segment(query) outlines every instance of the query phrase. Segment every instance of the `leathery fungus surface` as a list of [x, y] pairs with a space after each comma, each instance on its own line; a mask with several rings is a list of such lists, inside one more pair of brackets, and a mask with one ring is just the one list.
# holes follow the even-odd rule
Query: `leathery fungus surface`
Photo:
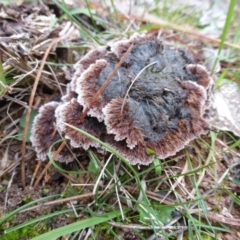
[[[103, 147], [65, 124], [68, 123], [89, 133], [112, 146], [128, 159], [131, 164], [142, 164], [146, 165], [152, 162], [154, 156], [148, 152], [149, 148], [159, 159], [164, 159], [175, 154], [180, 150], [190, 141], [202, 134], [206, 134], [209, 128], [208, 123], [203, 114], [206, 109], [207, 93], [212, 81], [205, 67], [197, 63], [191, 55], [184, 50], [165, 45], [153, 36], [135, 34], [129, 39], [119, 40], [109, 43], [108, 46], [98, 48], [91, 51], [74, 65], [75, 73], [68, 86], [66, 95], [62, 97], [62, 101], [58, 103], [48, 103], [40, 109], [39, 113], [34, 122], [31, 137], [32, 143], [36, 150], [38, 158], [42, 160], [46, 158], [46, 154], [50, 143], [54, 141], [56, 137], [49, 138], [44, 127], [48, 107], [49, 109], [48, 126], [49, 132], [57, 131], [57, 136], [61, 135], [68, 140], [73, 153], [90, 148], [95, 148], [102, 151]], [[110, 77], [119, 62], [124, 59], [123, 63], [118, 68], [114, 75]], [[60, 160], [64, 161], [61, 155]]]

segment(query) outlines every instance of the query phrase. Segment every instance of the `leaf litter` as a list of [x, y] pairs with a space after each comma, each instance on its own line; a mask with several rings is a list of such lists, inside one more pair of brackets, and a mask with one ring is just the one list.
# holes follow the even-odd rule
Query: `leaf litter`
[[[31, 184], [33, 172], [36, 167], [34, 159], [34, 149], [28, 143], [26, 153], [27, 161], [26, 182], [28, 187], [23, 191], [20, 176], [14, 175], [12, 184], [10, 178], [14, 172], [20, 172], [21, 153], [21, 143], [15, 139], [15, 135], [20, 132], [20, 120], [25, 113], [31, 91], [31, 87], [39, 69], [42, 58], [50, 42], [55, 38], [62, 38], [51, 50], [45, 67], [41, 74], [40, 82], [35, 96], [33, 109], [37, 109], [45, 103], [58, 100], [62, 96], [67, 84], [73, 73], [71, 65], [81, 59], [85, 52], [79, 51], [78, 46], [89, 47], [89, 43], [85, 41], [85, 37], [81, 35], [77, 25], [68, 20], [56, 21], [62, 13], [55, 5], [49, 5], [32, 3], [8, 7], [1, 4], [0, 27], [0, 47], [3, 70], [7, 80], [5, 84], [1, 84], [1, 118], [0, 122], [1, 146], [0, 152], [1, 156], [1, 177], [4, 179], [1, 184], [2, 200], [5, 205], [1, 206], [1, 214], [12, 208], [16, 208], [27, 201], [24, 196], [28, 196], [30, 200], [42, 197], [49, 188], [49, 194], [60, 193], [67, 189], [67, 178], [63, 178], [61, 173], [51, 170], [46, 173], [42, 183], [46, 187], [41, 187], [33, 189]], [[186, 166], [186, 159], [182, 150], [172, 159], [176, 159], [169, 165], [164, 164], [163, 175], [175, 178], [177, 184], [172, 187], [170, 181], [165, 182], [160, 178], [158, 184], [149, 184], [147, 188], [150, 199], [155, 191], [173, 189], [168, 199], [172, 203], [178, 203], [178, 199], [174, 193], [176, 191], [184, 200], [195, 200], [196, 196], [193, 191], [191, 175], [182, 177], [174, 177], [194, 169], [203, 168], [200, 179], [197, 174], [199, 192], [206, 197], [208, 213], [196, 213], [200, 216], [216, 223], [221, 218], [223, 223], [229, 226], [239, 226], [240, 212], [232, 206], [236, 206], [231, 195], [227, 194], [226, 188], [222, 188], [221, 181], [233, 192], [239, 193], [239, 186], [231, 179], [238, 179], [239, 171], [239, 159], [237, 150], [226, 153], [222, 149], [227, 149], [226, 141], [231, 139], [224, 135], [216, 141], [215, 150], [216, 154], [216, 172], [211, 168], [204, 168], [205, 161], [209, 153], [207, 148], [203, 148], [200, 140], [193, 141], [185, 148], [191, 158], [192, 166]], [[211, 106], [212, 112], [208, 115], [211, 125], [218, 129], [232, 132], [239, 137], [239, 103], [238, 84], [223, 80], [222, 85], [212, 91], [211, 96], [213, 100]], [[214, 8], [209, 8], [210, 13], [206, 12], [199, 21], [203, 26], [202, 33], [208, 34], [212, 37], [219, 37], [224, 23], [224, 11], [218, 26], [212, 25], [214, 17], [218, 18], [219, 10], [216, 3]], [[182, 34], [181, 29], [178, 35], [185, 42], [191, 42], [193, 52], [204, 48], [203, 44]], [[237, 228], [230, 227], [232, 234], [218, 233], [219, 239], [239, 239], [239, 233]], [[160, 30], [162, 40], [173, 44], [177, 39], [169, 32]], [[82, 168], [86, 171], [89, 161], [86, 157], [81, 157]], [[136, 238], [134, 232], [125, 230], [119, 236], [131, 236]], [[80, 181], [84, 184], [90, 181], [87, 173], [81, 176]], [[122, 13], [126, 16], [139, 12], [131, 6], [132, 13], [127, 10]], [[75, 163], [61, 166], [66, 169], [73, 170]], [[21, 214], [14, 224], [22, 223], [24, 217]], [[230, 171], [231, 177], [225, 180], [223, 176]], [[115, 1], [115, 7], [121, 6], [122, 1]], [[153, 15], [149, 14], [144, 20], [152, 19]], [[156, 196], [158, 200], [165, 197], [161, 194]], [[91, 191], [91, 187], [85, 187], [83, 191]], [[106, 7], [97, 9], [106, 13]], [[63, 223], [69, 222], [69, 218], [65, 217]], [[146, 6], [151, 7], [152, 2], [148, 1]], [[209, 138], [205, 136], [205, 141], [210, 144]], [[145, 178], [151, 180], [151, 176], [147, 174]], [[56, 188], [60, 180], [62, 187]], [[145, 16], [138, 14], [137, 19], [141, 15], [143, 21]], [[206, 60], [202, 54], [202, 62]], [[74, 183], [74, 179], [70, 178], [70, 182]], [[92, 200], [91, 196], [85, 204]], [[201, 11], [205, 12], [204, 5]], [[59, 66], [50, 63], [59, 63]], [[214, 196], [221, 195], [220, 199]], [[57, 224], [52, 227], [62, 226]], [[215, 164], [214, 161], [207, 164]], [[43, 164], [39, 170], [43, 170]], [[69, 49], [69, 45], [74, 46]], [[20, 198], [15, 198], [16, 194]], [[196, 210], [200, 211], [197, 206]]]

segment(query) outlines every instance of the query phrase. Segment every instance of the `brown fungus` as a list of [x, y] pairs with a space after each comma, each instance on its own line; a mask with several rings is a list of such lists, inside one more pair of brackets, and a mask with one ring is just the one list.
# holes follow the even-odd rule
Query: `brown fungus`
[[61, 103], [52, 101], [42, 106], [39, 110], [38, 114], [35, 118], [33, 123], [32, 132], [30, 139], [34, 148], [37, 153], [37, 158], [40, 160], [45, 160], [50, 147], [54, 141], [61, 139], [59, 138], [61, 137], [57, 134], [53, 134], [56, 132], [54, 124], [55, 120], [55, 110], [59, 105]]
[[92, 50], [79, 61], [75, 64], [73, 68], [74, 68], [75, 72], [73, 78], [71, 82], [71, 89], [72, 91], [76, 91], [76, 84], [77, 80], [85, 70], [89, 68], [90, 65], [94, 63], [94, 62], [100, 58], [101, 58], [105, 55], [106, 51], [105, 47], [100, 47], [97, 49]]
[[61, 100], [64, 102], [68, 102], [72, 100], [71, 99], [75, 98], [76, 100], [77, 96], [78, 96], [76, 92], [71, 89], [71, 87], [70, 82], [68, 85], [67, 83], [66, 90], [66, 94], [62, 96]]
[[[54, 154], [57, 150], [60, 145], [60, 143], [53, 144], [63, 138], [59, 134], [55, 126], [56, 119], [55, 116], [55, 110], [62, 104], [58, 102], [52, 101], [42, 106], [39, 110], [38, 114], [34, 120], [32, 129], [32, 133], [30, 139], [35, 150], [37, 154], [37, 159], [41, 160], [45, 160], [50, 149], [51, 145], [55, 144], [52, 149]], [[74, 160], [74, 155], [81, 155], [85, 152], [80, 148], [74, 151], [74, 154], [69, 146], [65, 145], [63, 149], [55, 157], [56, 160], [62, 162], [69, 162]]]
[[[207, 96], [212, 80], [204, 66], [198, 64], [190, 54], [181, 49], [174, 48], [164, 44], [159, 40], [152, 36], [136, 34], [127, 40], [118, 40], [110, 43], [105, 47], [101, 47], [91, 51], [74, 65], [75, 73], [61, 104], [54, 110], [59, 132], [67, 138], [73, 148], [82, 148], [86, 150], [91, 147], [102, 148], [95, 142], [69, 127], [65, 123], [75, 126], [84, 130], [115, 148], [133, 164], [149, 164], [154, 157], [148, 154], [147, 149], [151, 149], [157, 157], [163, 159], [173, 155], [184, 147], [188, 142], [201, 135], [207, 133], [209, 126], [203, 116], [207, 106]], [[132, 49], [111, 80], [105, 88], [93, 102], [97, 93], [126, 53], [131, 45]], [[42, 141], [42, 136], [39, 135], [38, 144]], [[87, 116], [82, 118], [86, 111]], [[35, 147], [39, 146], [33, 142]], [[37, 127], [33, 130], [36, 132]]]
[[87, 117], [83, 123], [80, 120], [83, 108], [77, 101], [74, 97], [72, 100], [63, 104], [59, 105], [55, 112], [56, 120], [57, 118], [57, 127], [60, 132], [64, 135], [66, 139], [69, 139], [71, 146], [75, 148], [79, 148], [80, 147], [86, 150], [90, 147], [100, 148], [100, 145], [96, 142], [85, 136], [79, 132], [68, 126], [65, 123], [69, 124], [73, 126], [81, 129], [98, 138], [100, 138], [101, 134], [105, 132], [105, 127], [103, 123], [99, 123], [97, 119], [92, 117]]
[[106, 60], [102, 59], [95, 61], [95, 63], [91, 64], [87, 70], [85, 70], [79, 78], [77, 82], [76, 91], [78, 94], [78, 101], [86, 110], [86, 108], [90, 108], [88, 114], [89, 115], [98, 118], [99, 121], [103, 121], [104, 117], [102, 110], [102, 109], [107, 103], [107, 102], [102, 95], [96, 100], [93, 106], [89, 106], [91, 105], [91, 101], [99, 89], [100, 87], [95, 83], [98, 81], [98, 77], [99, 75], [108, 64]]
[[114, 148], [133, 165], [138, 164], [146, 165], [150, 164], [153, 160], [153, 155], [149, 155], [146, 150], [145, 146], [141, 144], [136, 145], [133, 149], [130, 149], [127, 145], [125, 140], [117, 141], [114, 139], [114, 135], [110, 134], [107, 134], [103, 136], [102, 140], [112, 147]]

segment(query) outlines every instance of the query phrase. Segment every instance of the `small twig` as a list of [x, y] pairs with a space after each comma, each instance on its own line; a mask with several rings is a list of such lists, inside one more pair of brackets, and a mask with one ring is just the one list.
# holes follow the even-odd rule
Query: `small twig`
[[[158, 201], [161, 201], [161, 203], [164, 203], [169, 205], [176, 204], [176, 202], [174, 202], [171, 198], [167, 197], [164, 195], [163, 195], [156, 193], [146, 190], [146, 193], [148, 197]], [[140, 191], [139, 188], [131, 187], [133, 186], [126, 186], [128, 185], [124, 186], [124, 188], [131, 192], [132, 194], [134, 193], [138, 193]]]
[[64, 95], [63, 91], [59, 82], [55, 73], [50, 65], [48, 63], [48, 68], [49, 68], [56, 83], [62, 96]]
[[[221, 43], [221, 39], [215, 38], [202, 33], [198, 30], [189, 26], [183, 25], [182, 26], [169, 21], [166, 21], [160, 18], [160, 17], [147, 12], [143, 9], [145, 8], [141, 6], [134, 6], [134, 7], [129, 15], [124, 14], [119, 11], [118, 15], [120, 19], [127, 20], [131, 19], [143, 22], [150, 23], [156, 25], [154, 29], [172, 29], [185, 34], [189, 35], [193, 38], [197, 39], [200, 41], [207, 41], [211, 43], [219, 44]], [[240, 49], [240, 45], [225, 41], [224, 44], [226, 46], [238, 49]], [[98, 10], [99, 5], [96, 3], [92, 6], [93, 8]], [[148, 31], [151, 32], [152, 30]]]
[[[81, 195], [71, 197], [63, 199], [54, 200], [49, 202], [43, 203], [41, 203], [35, 206], [30, 207], [21, 211], [22, 212], [20, 213], [29, 211], [43, 206], [47, 206], [60, 203], [68, 202], [81, 199], [84, 198], [86, 198], [94, 196], [94, 195], [91, 191], [90, 193], [86, 193]], [[98, 191], [99, 195], [100, 194], [104, 191]]]
[[[114, 175], [113, 175], [115, 183], [115, 189], [117, 200], [119, 206], [120, 212], [121, 210], [122, 221], [126, 220], [125, 219], [125, 218], [122, 206], [119, 195], [119, 191], [118, 190], [120, 187], [120, 182], [117, 175], [116, 171], [116, 167], [114, 164]], [[120, 161], [119, 164], [121, 163]]]
[[206, 216], [210, 219], [218, 223], [223, 223], [229, 225], [236, 226], [240, 227], [240, 219], [225, 217], [223, 215], [211, 213], [207, 213], [207, 216], [205, 213], [199, 212], [200, 216], [206, 218]]
[[86, 116], [88, 112], [92, 106], [99, 96], [104, 90], [110, 82], [112, 78], [116, 73], [119, 68], [125, 60], [131, 51], [133, 46], [133, 43], [132, 43], [125, 54], [123, 56], [119, 62], [115, 67], [114, 69], [109, 75], [104, 83], [100, 88], [96, 94], [91, 101], [89, 105], [90, 106], [86, 108], [82, 114], [80, 120], [82, 122]]
[[[152, 230], [152, 227], [140, 225], [138, 224], [123, 224], [111, 221], [107, 223], [111, 224], [110, 225], [120, 228], [132, 229], [145, 230]], [[175, 229], [173, 230], [177, 229], [186, 230], [189, 228], [186, 226], [154, 226], [154, 229], [158, 230], [169, 229]]]
[[228, 150], [229, 146], [221, 140], [220, 139], [216, 139], [216, 140], [219, 144], [225, 148], [224, 150], [223, 148], [223, 152], [225, 150], [226, 152], [226, 150], [239, 157], [240, 157], [240, 154], [234, 150], [233, 149], [229, 149]]
[[122, 114], [126, 99], [128, 95], [130, 90], [135, 82], [145, 69], [154, 64], [158, 62], [156, 61], [154, 62], [153, 62], [144, 67], [137, 75], [132, 81], [132, 82], [129, 87], [125, 95], [121, 109], [121, 112], [120, 113]]
[[9, 101], [15, 102], [20, 105], [24, 107], [25, 109], [27, 107], [27, 103], [13, 97], [7, 95], [3, 95], [5, 96], [3, 97]]
[[35, 189], [42, 178], [51, 165], [51, 162], [49, 161], [43, 170], [40, 174], [35, 183], [33, 187], [33, 191]]
[[12, 184], [14, 176], [16, 173], [15, 168], [14, 171], [13, 171], [10, 179], [8, 185], [7, 190], [5, 195], [5, 199], [4, 210], [7, 210], [7, 200], [8, 198], [9, 190]]
[[[37, 179], [34, 185], [33, 189], [35, 189], [38, 184], [42, 178], [43, 176], [46, 172], [50, 166], [51, 165], [51, 161], [50, 160], [43, 170]], [[56, 157], [61, 151], [66, 144], [66, 143], [64, 140], [58, 148], [56, 152], [54, 152], [53, 159], [57, 158]]]
[[1, 171], [0, 177], [4, 176], [4, 174], [9, 172], [15, 168], [20, 164], [20, 160], [19, 162], [11, 164], [11, 165], [2, 172]]
[[[12, 164], [3, 171], [0, 175], [1, 178], [5, 173], [9, 173], [11, 171], [19, 165], [21, 161], [21, 158], [18, 159]], [[30, 158], [31, 160], [34, 155], [33, 151], [32, 154], [31, 152], [28, 156], [27, 154], [26, 160], [27, 162]], [[1, 145], [1, 141], [0, 143]]]
[[104, 172], [108, 164], [109, 163], [113, 156], [113, 155], [112, 153], [104, 165], [104, 167], [102, 168], [97, 180], [93, 189], [93, 194], [95, 195], [96, 194], [97, 188], [102, 177], [104, 177]]
[[75, 183], [76, 185], [77, 182], [74, 178], [67, 174], [61, 171], [58, 171], [58, 172], [72, 183]]
[[[166, 195], [166, 197], [172, 192], [174, 191], [177, 186], [181, 187], [182, 183], [181, 185], [182, 180], [185, 178], [185, 175], [183, 174], [187, 173], [188, 169], [188, 165], [186, 160], [184, 167], [183, 168], [180, 176], [176, 178], [174, 178], [175, 181], [173, 185], [171, 181], [171, 178], [167, 177], [169, 178], [169, 181], [171, 185], [171, 191], [170, 189]], [[182, 191], [186, 193], [185, 194], [189, 195], [187, 196], [192, 198], [194, 197], [187, 191], [187, 189], [182, 188]], [[165, 172], [167, 176], [169, 175], [167, 174], [169, 173]]]
[[[167, 28], [172, 29], [177, 31], [182, 32], [191, 36], [194, 38], [196, 38], [199, 40], [206, 40], [213, 43], [219, 44], [221, 43], [221, 39], [218, 39], [201, 33], [195, 29], [192, 28], [188, 26], [180, 26], [171, 22], [165, 21], [158, 17], [150, 13], [145, 13], [143, 17], [140, 13], [139, 15], [139, 8], [136, 7], [134, 13], [136, 15], [132, 16], [132, 17], [141, 21], [144, 21], [150, 23], [156, 24], [158, 28]], [[238, 49], [240, 49], [240, 45], [232, 43], [225, 41], [224, 44], [226, 46]]]
[[30, 183], [30, 187], [32, 187], [34, 180], [39, 169], [42, 163], [42, 161], [38, 161], [38, 163], [35, 169]]
[[25, 177], [25, 163], [26, 145], [27, 135], [30, 119], [31, 109], [33, 104], [34, 98], [41, 75], [47, 58], [49, 53], [52, 48], [61, 38], [57, 38], [53, 39], [46, 51], [44, 55], [40, 66], [34, 83], [29, 101], [29, 102], [26, 115], [25, 125], [23, 133], [22, 145], [21, 149], [22, 157], [21, 172], [21, 176], [23, 188], [25, 188], [26, 184]]

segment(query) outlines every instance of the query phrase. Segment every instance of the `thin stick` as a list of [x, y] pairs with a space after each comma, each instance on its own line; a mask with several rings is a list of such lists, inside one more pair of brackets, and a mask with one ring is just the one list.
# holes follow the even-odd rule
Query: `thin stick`
[[137, 79], [145, 69], [154, 64], [158, 62], [156, 61], [154, 62], [149, 64], [142, 69], [133, 80], [127, 91], [125, 95], [121, 109], [121, 114], [122, 114], [126, 99], [128, 95], [130, 90]]
[[25, 188], [26, 184], [25, 177], [25, 164], [26, 158], [25, 160], [26, 148], [26, 144], [28, 128], [30, 119], [31, 109], [33, 104], [34, 98], [37, 88], [46, 60], [51, 49], [61, 38], [56, 38], [54, 39], [53, 39], [46, 51], [44, 55], [35, 80], [31, 94], [27, 110], [25, 124], [23, 135], [21, 151], [22, 155], [21, 172], [21, 176], [23, 188]]
[[[63, 199], [54, 200], [49, 202], [43, 203], [41, 203], [35, 206], [31, 207], [28, 208], [21, 211], [19, 212], [23, 213], [21, 212], [26, 212], [30, 210], [33, 210], [40, 207], [45, 206], [61, 203], [66, 202], [72, 201], [84, 198], [86, 198], [94, 196], [94, 193], [90, 192], [91, 193], [87, 193], [80, 195], [71, 197]], [[100, 194], [104, 191], [98, 191], [99, 195]]]
[[35, 183], [33, 187], [33, 191], [35, 189], [42, 178], [51, 165], [51, 162], [49, 161], [43, 170], [40, 174]]
[[92, 193], [93, 191], [93, 195], [95, 195], [97, 191], [97, 189], [99, 185], [99, 183], [101, 179], [104, 174], [104, 172], [108, 164], [112, 158], [113, 156], [113, 155], [112, 153], [104, 165], [99, 175], [94, 187]]
[[34, 180], [39, 169], [42, 163], [42, 161], [38, 161], [38, 163], [35, 169], [30, 183], [30, 187], [32, 187]]
[[88, 106], [82, 114], [80, 120], [82, 122], [86, 116], [91, 107], [97, 99], [101, 93], [102, 93], [109, 83], [119, 68], [125, 60], [126, 58], [129, 54], [132, 49], [133, 45], [133, 43], [132, 43], [125, 54], [123, 56], [119, 62], [115, 67], [113, 71], [111, 72], [104, 83], [100, 88], [96, 94], [91, 101], [89, 107]]
[[[33, 189], [35, 189], [38, 184], [42, 178], [43, 176], [46, 172], [50, 166], [51, 165], [51, 161], [50, 160], [43, 170], [37, 179], [34, 185]], [[54, 152], [53, 159], [57, 158], [56, 157], [61, 151], [66, 144], [66, 143], [64, 140], [58, 148], [56, 152]]]
[[[121, 228], [131, 229], [146, 230], [152, 230], [152, 227], [142, 225], [138, 224], [124, 224], [116, 222], [111, 221], [107, 223], [109, 224], [116, 227]], [[169, 229], [177, 229], [186, 230], [189, 228], [186, 226], [154, 226], [154, 229], [158, 230]]]

